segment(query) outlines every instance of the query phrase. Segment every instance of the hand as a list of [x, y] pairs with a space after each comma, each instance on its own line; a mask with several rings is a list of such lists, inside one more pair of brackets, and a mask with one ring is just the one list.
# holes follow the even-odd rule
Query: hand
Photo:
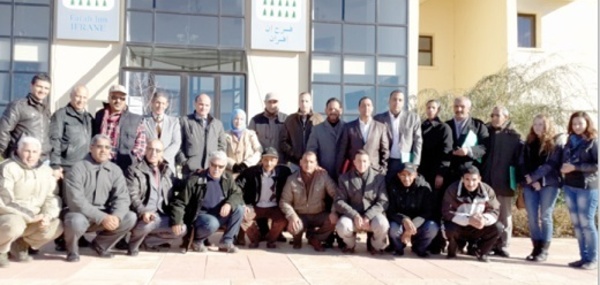
[[55, 178], [57, 181], [63, 178], [63, 169], [59, 167], [59, 169], [54, 169], [52, 173], [52, 174]]
[[44, 219], [44, 214], [37, 214], [39, 215], [35, 215], [31, 221], [31, 223], [36, 223], [42, 221], [43, 217]]
[[113, 215], [106, 215], [101, 224], [107, 230], [112, 231], [116, 230], [119, 226], [120, 223], [119, 218]]
[[453, 151], [452, 154], [456, 156], [467, 156], [468, 152], [468, 149], [465, 147], [461, 148], [459, 148]]
[[405, 245], [407, 245], [411, 244], [411, 241], [412, 235], [405, 231], [400, 237], [400, 241]]
[[362, 217], [360, 215], [356, 215], [353, 219], [354, 225], [356, 229], [356, 231], [358, 231], [362, 230], [363, 226], [363, 222], [364, 224]]
[[565, 174], [569, 173], [575, 170], [575, 166], [573, 164], [569, 163], [564, 163], [561, 168], [560, 171]]
[[231, 205], [229, 203], [225, 203], [221, 208], [220, 212], [220, 216], [223, 217], [225, 217], [229, 215], [231, 211]]
[[147, 212], [142, 214], [142, 220], [147, 224], [155, 220], [155, 214], [150, 212]]
[[531, 185], [534, 189], [534, 190], [538, 191], [541, 190], [541, 186], [539, 182], [535, 182], [532, 184]]
[[370, 220], [367, 218], [366, 217], [362, 217], [363, 223], [362, 229], [365, 231], [369, 231], [371, 230], [370, 225]]
[[46, 215], [43, 215], [43, 218], [41, 219], [39, 223], [40, 223], [40, 228], [43, 229], [44, 229], [50, 225], [50, 217]]
[[291, 233], [298, 233], [303, 226], [302, 222], [297, 216], [293, 216], [289, 224], [289, 228]]
[[251, 206], [246, 206], [244, 212], [244, 218], [243, 216], [244, 221], [246, 221], [250, 222], [250, 221], [254, 220], [254, 216], [252, 215], [251, 214]]
[[334, 212], [333, 212], [329, 214], [329, 220], [332, 225], [336, 225], [338, 220], [338, 214]]
[[436, 175], [435, 180], [435, 186], [434, 184], [435, 189], [439, 189], [443, 186], [444, 180], [443, 176], [439, 175]]
[[402, 222], [403, 222], [404, 232], [405, 233], [411, 236], [416, 234], [417, 233], [417, 229], [411, 219], [407, 218], [404, 218]]
[[183, 232], [183, 230], [184, 226], [180, 224], [181, 225], [175, 225], [171, 226], [171, 229], [174, 234], [178, 236], [182, 234]]
[[533, 181], [532, 180], [530, 176], [531, 175], [525, 175], [525, 179], [527, 184], [532, 184]]
[[474, 227], [478, 229], [482, 229], [484, 225], [484, 219], [482, 215], [480, 214], [473, 214], [469, 219], [469, 224]]

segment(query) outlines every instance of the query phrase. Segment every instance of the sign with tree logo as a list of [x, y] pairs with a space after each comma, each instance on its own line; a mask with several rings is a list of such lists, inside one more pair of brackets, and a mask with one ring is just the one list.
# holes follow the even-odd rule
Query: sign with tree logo
[[254, 0], [252, 3], [252, 24], [251, 45], [252, 49], [291, 51], [306, 51], [306, 0]]
[[58, 39], [82, 40], [103, 41], [119, 41], [120, 29], [120, 1], [116, 0], [59, 0], [57, 4], [56, 33]]

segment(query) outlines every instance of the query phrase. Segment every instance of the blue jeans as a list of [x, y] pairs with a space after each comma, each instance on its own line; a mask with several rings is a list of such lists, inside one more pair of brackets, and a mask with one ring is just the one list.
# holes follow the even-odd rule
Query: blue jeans
[[528, 185], [524, 189], [524, 197], [527, 214], [529, 231], [531, 240], [545, 242], [550, 242], [553, 234], [553, 213], [558, 194], [558, 187], [554, 186], [550, 186], [542, 187], [538, 192]]
[[[439, 230], [439, 226], [435, 222], [431, 221], [426, 221], [417, 229], [417, 233], [412, 237], [412, 247], [413, 251], [418, 252], [425, 252], [427, 248], [437, 234]], [[404, 231], [404, 226], [390, 220], [390, 228], [389, 232], [390, 240], [394, 246], [395, 250], [403, 250], [406, 245], [399, 240]]]
[[580, 251], [581, 260], [585, 262], [597, 262], [598, 246], [598, 231], [595, 224], [595, 217], [598, 205], [598, 189], [583, 189], [565, 185], [563, 188], [565, 195], [566, 201], [574, 228]]
[[226, 245], [232, 245], [234, 237], [239, 231], [244, 214], [244, 206], [232, 207], [230, 214], [224, 218], [219, 215], [220, 208], [215, 209], [215, 211], [200, 213], [194, 222], [195, 234], [194, 243], [201, 243], [221, 227], [225, 227], [224, 233], [221, 239], [220, 243]]

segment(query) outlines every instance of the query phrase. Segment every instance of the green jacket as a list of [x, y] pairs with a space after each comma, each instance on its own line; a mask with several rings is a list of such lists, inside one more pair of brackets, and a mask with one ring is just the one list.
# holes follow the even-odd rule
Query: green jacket
[[[185, 224], [189, 226], [193, 223], [197, 216], [203, 203], [203, 199], [206, 193], [207, 178], [208, 170], [205, 170], [199, 173], [195, 173], [189, 177], [184, 189], [176, 194], [172, 203], [171, 204], [171, 212], [170, 221], [171, 225]], [[220, 205], [228, 203], [234, 208], [237, 206], [243, 205], [242, 193], [240, 189], [236, 184], [234, 180], [229, 173], [224, 173], [220, 180], [221, 188], [223, 192], [224, 199], [222, 200]]]

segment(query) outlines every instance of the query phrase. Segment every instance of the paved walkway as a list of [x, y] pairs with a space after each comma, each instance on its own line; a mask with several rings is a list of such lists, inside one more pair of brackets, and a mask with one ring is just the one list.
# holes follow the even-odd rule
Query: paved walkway
[[46, 246], [31, 264], [23, 264], [12, 262], [8, 268], [0, 269], [0, 285], [20, 284], [198, 284], [367, 284], [471, 284], [475, 285], [494, 284], [541, 284], [545, 285], [560, 284], [578, 285], [598, 284], [598, 271], [586, 271], [569, 268], [566, 264], [577, 259], [577, 245], [575, 239], [555, 239], [550, 250], [549, 261], [542, 263], [527, 262], [523, 259], [531, 251], [529, 239], [513, 238], [510, 259], [492, 257], [490, 263], [480, 263], [470, 256], [459, 256], [454, 260], [447, 260], [444, 254], [425, 259], [416, 258], [409, 250], [404, 257], [397, 258], [390, 255], [373, 257], [366, 252], [363, 236], [354, 255], [346, 255], [337, 250], [329, 250], [323, 253], [314, 252], [306, 243], [301, 250], [293, 250], [289, 244], [278, 243], [279, 249], [267, 250], [262, 242], [261, 248], [250, 250], [243, 246], [238, 254], [228, 254], [212, 251], [204, 254], [196, 253], [181, 254], [174, 251], [157, 253], [143, 252], [136, 258], [129, 257], [120, 252], [114, 259], [106, 260], [92, 256], [90, 249], [83, 249], [80, 263], [70, 264], [63, 261], [64, 255], [55, 253], [52, 245]]

